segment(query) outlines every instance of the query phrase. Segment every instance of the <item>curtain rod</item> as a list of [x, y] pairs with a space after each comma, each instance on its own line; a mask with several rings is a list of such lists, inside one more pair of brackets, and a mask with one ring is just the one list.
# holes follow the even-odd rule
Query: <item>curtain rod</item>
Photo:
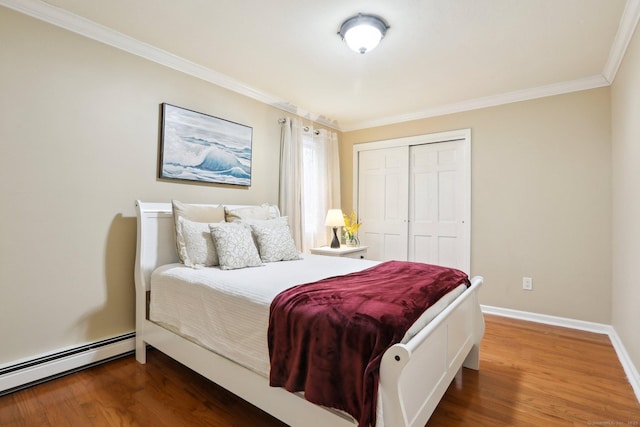
[[[278, 123], [282, 125], [283, 124], [287, 121], [286, 120], [285, 118], [279, 118], [278, 121]], [[310, 131], [310, 127], [309, 126], [305, 126], [304, 128], [303, 126], [303, 131], [308, 132]], [[318, 135], [320, 134], [320, 130], [317, 130], [317, 129], [313, 131], [314, 135]]]

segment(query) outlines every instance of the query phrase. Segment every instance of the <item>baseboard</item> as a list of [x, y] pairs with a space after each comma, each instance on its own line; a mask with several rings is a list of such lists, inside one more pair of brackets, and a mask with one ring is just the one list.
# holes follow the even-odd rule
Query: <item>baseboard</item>
[[135, 346], [135, 332], [124, 335], [37, 357], [0, 369], [0, 396], [46, 381], [101, 363], [133, 353]]
[[523, 311], [491, 306], [481, 305], [482, 313], [491, 314], [506, 317], [563, 327], [608, 335], [613, 331], [613, 327], [609, 325], [572, 319]]
[[631, 359], [626, 349], [616, 331], [612, 327], [613, 333], [609, 335], [615, 350], [621, 363], [638, 400], [640, 403], [640, 374]]
[[503, 308], [491, 306], [481, 305], [482, 312], [488, 314], [512, 318], [546, 324], [580, 330], [608, 335], [610, 339], [626, 375], [632, 387], [638, 401], [640, 402], [640, 374], [629, 356], [625, 347], [613, 326], [605, 324], [584, 321], [554, 316]]

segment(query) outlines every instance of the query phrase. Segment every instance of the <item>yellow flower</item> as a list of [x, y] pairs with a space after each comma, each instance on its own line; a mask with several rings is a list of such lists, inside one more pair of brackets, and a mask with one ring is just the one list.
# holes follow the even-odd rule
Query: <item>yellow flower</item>
[[357, 232], [361, 224], [357, 222], [357, 218], [356, 214], [353, 210], [350, 215], [343, 214], [345, 224], [344, 228], [345, 238], [351, 239]]

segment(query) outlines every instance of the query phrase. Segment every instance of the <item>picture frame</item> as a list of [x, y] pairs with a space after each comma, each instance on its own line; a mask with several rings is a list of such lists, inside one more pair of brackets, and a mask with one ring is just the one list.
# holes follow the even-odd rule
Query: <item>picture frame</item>
[[159, 174], [159, 178], [244, 186], [251, 186], [252, 136], [253, 131], [251, 127], [163, 102]]

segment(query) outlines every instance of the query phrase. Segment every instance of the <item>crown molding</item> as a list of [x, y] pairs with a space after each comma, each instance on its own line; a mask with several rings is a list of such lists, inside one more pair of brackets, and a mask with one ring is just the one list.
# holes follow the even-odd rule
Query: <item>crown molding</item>
[[586, 78], [527, 89], [509, 92], [497, 95], [472, 99], [456, 103], [441, 106], [406, 114], [342, 125], [342, 132], [389, 125], [468, 111], [523, 101], [601, 87], [610, 85], [609, 81], [601, 75], [595, 75]]
[[603, 72], [604, 77], [612, 84], [623, 59], [629, 44], [633, 36], [639, 20], [640, 20], [640, 0], [627, 0], [614, 41], [611, 48], [608, 59]]

